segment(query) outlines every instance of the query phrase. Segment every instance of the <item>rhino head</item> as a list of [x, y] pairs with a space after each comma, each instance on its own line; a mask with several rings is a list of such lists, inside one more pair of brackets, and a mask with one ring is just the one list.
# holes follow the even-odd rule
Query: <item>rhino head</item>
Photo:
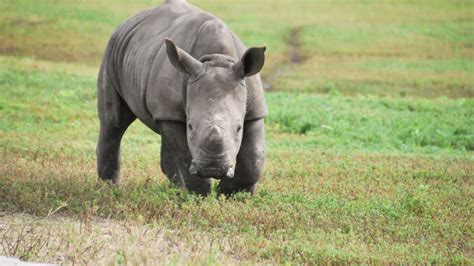
[[228, 56], [220, 55], [209, 55], [197, 60], [189, 54], [175, 45], [172, 40], [166, 38], [167, 53], [170, 60], [176, 69], [189, 75], [184, 95], [187, 129], [187, 143], [192, 156], [192, 160], [189, 170], [191, 174], [206, 178], [232, 178], [234, 174], [234, 164], [241, 145], [242, 140], [247, 98], [247, 86], [244, 78], [257, 74], [263, 68], [265, 47], [248, 49], [237, 63]]

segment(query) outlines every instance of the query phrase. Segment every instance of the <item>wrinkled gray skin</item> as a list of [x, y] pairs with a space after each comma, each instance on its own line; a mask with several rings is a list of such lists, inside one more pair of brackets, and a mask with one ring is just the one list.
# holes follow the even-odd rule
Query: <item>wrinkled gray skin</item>
[[265, 48], [246, 48], [221, 20], [181, 0], [171, 0], [157, 7], [142, 12], [129, 19], [115, 30], [107, 47], [98, 77], [98, 107], [100, 122], [100, 133], [97, 149], [97, 165], [99, 177], [104, 180], [110, 180], [119, 184], [121, 138], [130, 124], [137, 118], [162, 137], [161, 158], [161, 168], [171, 181], [197, 194], [208, 194], [211, 185], [210, 178], [221, 179], [218, 188], [220, 193], [229, 194], [239, 191], [253, 192], [256, 183], [262, 175], [265, 153], [264, 123], [263, 119], [267, 114], [259, 72], [263, 66]]

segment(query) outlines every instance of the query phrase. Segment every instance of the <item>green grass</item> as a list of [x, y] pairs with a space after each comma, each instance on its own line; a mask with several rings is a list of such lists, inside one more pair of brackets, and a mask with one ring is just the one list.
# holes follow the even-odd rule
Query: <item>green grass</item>
[[[267, 120], [269, 157], [264, 178], [255, 197], [240, 195], [231, 200], [217, 199], [214, 195], [202, 200], [169, 186], [159, 167], [159, 137], [136, 122], [125, 137], [123, 147], [123, 187], [112, 188], [97, 181], [94, 164], [94, 149], [98, 127], [95, 108], [94, 75], [64, 67], [53, 69], [45, 62], [36, 63], [36, 70], [24, 71], [36, 61], [4, 59], [0, 73], [2, 123], [1, 128], [2, 163], [0, 185], [1, 209], [44, 216], [61, 205], [62, 214], [77, 216], [89, 215], [151, 223], [180, 232], [188, 237], [200, 231], [222, 238], [232, 238], [232, 249], [248, 261], [341, 262], [465, 262], [468, 258], [461, 243], [470, 242], [473, 226], [469, 224], [471, 203], [465, 199], [472, 197], [472, 143], [472, 100], [456, 100], [445, 98], [434, 101], [419, 99], [396, 99], [367, 97], [349, 98], [338, 95], [322, 96], [307, 94], [269, 93], [267, 99], [271, 113]], [[216, 250], [224, 252], [227, 244], [221, 244]]]
[[[112, 187], [97, 180], [94, 153], [98, 132], [95, 91], [98, 64], [109, 34], [115, 25], [136, 11], [152, 5], [152, 1], [105, 1], [96, 2], [2, 1], [0, 5], [0, 37], [0, 120], [0, 216], [13, 217], [19, 212], [47, 218], [36, 225], [39, 233], [53, 238], [52, 243], [67, 238], [68, 247], [31, 248], [19, 235], [33, 224], [28, 218], [21, 218], [14, 226], [0, 219], [0, 239], [12, 239], [21, 245], [15, 253], [0, 244], [0, 255], [13, 255], [33, 261], [60, 262], [60, 256], [70, 263], [152, 263], [163, 257], [170, 263], [208, 264], [229, 263], [407, 263], [472, 264], [473, 260], [474, 157], [473, 40], [472, 2], [451, 3], [447, 1], [361, 1], [268, 1], [238, 2], [191, 1], [221, 17], [250, 45], [268, 44], [269, 50], [265, 76], [280, 72], [272, 81], [274, 90], [265, 94], [270, 113], [266, 120], [268, 154], [264, 177], [258, 186], [256, 196], [240, 194], [228, 199], [212, 196], [200, 198], [170, 186], [159, 166], [160, 137], [138, 122], [134, 123], [124, 137], [122, 148], [122, 186]], [[289, 63], [287, 38], [296, 27], [300, 29], [300, 50], [306, 60], [299, 65]], [[124, 227], [108, 229], [114, 242], [102, 239], [103, 228], [97, 217], [112, 219]], [[84, 239], [71, 220], [86, 224], [94, 237]], [[164, 250], [156, 253], [156, 239], [142, 236], [149, 230], [155, 232]], [[141, 244], [139, 255], [129, 248]], [[69, 219], [50, 220], [57, 216]], [[122, 234], [130, 236], [123, 241]]]
[[453, 153], [464, 154], [474, 149], [474, 136], [472, 131], [474, 123], [474, 100], [450, 100], [446, 98], [433, 100], [396, 99], [368, 97], [346, 98], [338, 95], [321, 97], [316, 95], [300, 94], [274, 93], [267, 96], [272, 113], [267, 120], [271, 133], [283, 132], [304, 134], [302, 139], [288, 141], [292, 147], [301, 145], [305, 148], [314, 147], [344, 151], [362, 150], [363, 151], [396, 152], [426, 154]]
[[[268, 62], [263, 74], [269, 76], [284, 64], [289, 64], [287, 58], [287, 39], [293, 29], [301, 29], [301, 49], [307, 60], [302, 65], [294, 66], [272, 81], [274, 89], [327, 93], [331, 87], [337, 87], [338, 91], [349, 95], [360, 94], [390, 96], [440, 97], [445, 96], [456, 98], [472, 97], [474, 93], [474, 51], [474, 21], [472, 17], [474, 2], [465, 0], [454, 4], [449, 1], [418, 1], [414, 3], [407, 1], [365, 1], [361, 2], [300, 0], [294, 3], [285, 0], [230, 2], [219, 2], [211, 0], [190, 1], [220, 17], [249, 45], [267, 45], [269, 53]], [[0, 2], [0, 8], [5, 11], [0, 20], [0, 53], [22, 55], [48, 60], [78, 62], [94, 65], [99, 64], [106, 42], [114, 27], [135, 12], [153, 5], [154, 1], [63, 1], [59, 2], [43, 1], [7, 1]]]
[[[474, 148], [474, 101], [470, 99], [455, 100], [442, 98], [436, 100], [379, 98], [362, 96], [353, 98], [342, 97], [338, 94], [325, 96], [277, 92], [266, 95], [271, 113], [266, 121], [268, 132], [273, 138], [269, 139], [268, 147], [301, 149], [316, 148], [346, 152], [356, 150], [362, 151], [398, 153], [437, 154], [449, 154], [468, 155]], [[88, 146], [95, 142], [97, 131], [95, 100], [95, 76], [71, 74], [62, 72], [47, 73], [35, 70], [1, 69], [0, 74], [0, 83], [4, 89], [2, 95], [1, 107], [4, 117], [0, 123], [0, 127], [5, 135], [1, 142], [16, 148], [25, 135], [25, 142], [29, 141], [28, 136], [47, 138], [52, 133], [62, 136], [33, 146], [25, 144], [31, 148], [40, 148], [49, 149], [56, 141], [64, 141], [65, 145], [73, 145], [67, 143], [73, 136], [74, 142], [83, 143], [86, 136]], [[43, 129], [38, 132], [38, 126]]]

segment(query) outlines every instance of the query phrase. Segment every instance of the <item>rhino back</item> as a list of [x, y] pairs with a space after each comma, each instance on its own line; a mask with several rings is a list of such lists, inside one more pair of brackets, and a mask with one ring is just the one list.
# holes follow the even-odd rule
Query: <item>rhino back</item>
[[[185, 88], [188, 76], [176, 70], [168, 59], [164, 40], [168, 37], [174, 40], [177, 45], [198, 59], [203, 55], [215, 53], [226, 54], [238, 60], [245, 51], [245, 47], [225, 24], [214, 16], [182, 1], [174, 0], [165, 3], [157, 7], [143, 11], [129, 19], [116, 29], [111, 39], [112, 47], [104, 58], [110, 58], [107, 63], [109, 67], [108, 72], [113, 73], [117, 84], [116, 89], [137, 117], [149, 127], [157, 131], [156, 121], [164, 120], [171, 121], [187, 121], [184, 109], [183, 92]], [[246, 81], [249, 85], [249, 99], [248, 110], [258, 110], [247, 116], [254, 118], [264, 117], [266, 113], [266, 107], [263, 98], [263, 92], [259, 75], [255, 76]], [[263, 106], [260, 111], [253, 107], [256, 103]]]

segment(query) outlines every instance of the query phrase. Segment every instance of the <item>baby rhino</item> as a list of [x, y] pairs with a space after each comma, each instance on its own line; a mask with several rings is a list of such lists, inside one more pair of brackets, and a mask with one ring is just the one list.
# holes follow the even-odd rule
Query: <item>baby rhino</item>
[[262, 174], [265, 156], [264, 119], [268, 112], [263, 95], [262, 84], [259, 73], [264, 64], [265, 47], [247, 49], [231, 30], [219, 19], [181, 0], [170, 0], [157, 7], [142, 12], [130, 18], [115, 30], [108, 44], [98, 76], [98, 107], [100, 122], [100, 134], [97, 146], [97, 162], [98, 174], [101, 179], [119, 182], [119, 158], [121, 138], [130, 124], [137, 118], [162, 137], [161, 156], [161, 169], [171, 181], [195, 193], [206, 195], [210, 190], [211, 178], [220, 179], [218, 187], [219, 193], [229, 194], [240, 191], [253, 192], [256, 184]]

